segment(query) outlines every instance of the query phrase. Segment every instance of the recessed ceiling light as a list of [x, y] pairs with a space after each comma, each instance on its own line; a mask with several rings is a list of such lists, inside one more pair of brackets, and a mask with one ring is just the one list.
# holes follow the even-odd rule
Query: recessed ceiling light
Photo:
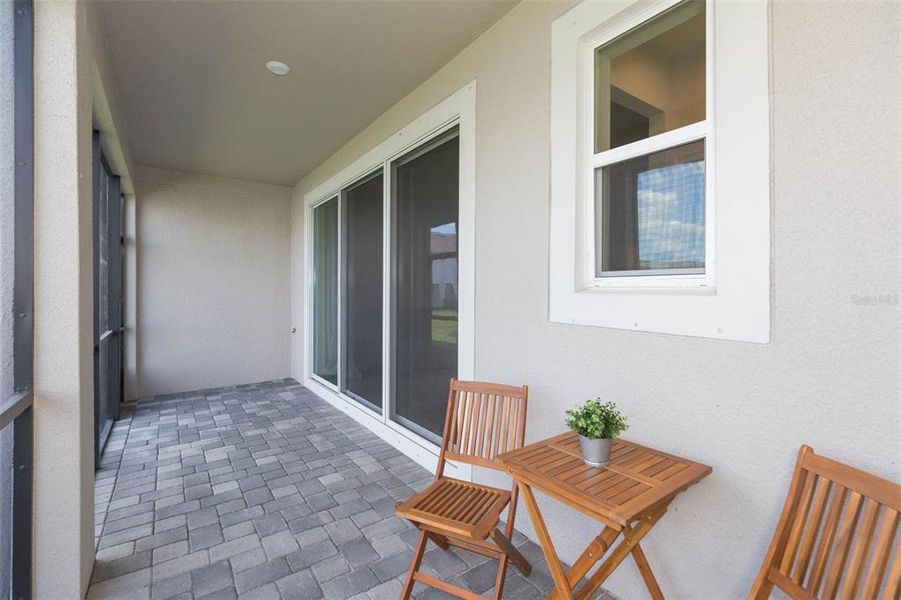
[[288, 65], [280, 61], [269, 61], [265, 63], [266, 69], [270, 72], [276, 75], [280, 76], [284, 76], [289, 74], [291, 70]]

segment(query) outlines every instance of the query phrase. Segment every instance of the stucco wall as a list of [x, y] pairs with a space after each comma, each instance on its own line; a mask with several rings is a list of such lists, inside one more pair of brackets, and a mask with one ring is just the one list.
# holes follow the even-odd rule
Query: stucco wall
[[289, 373], [289, 235], [290, 227], [289, 188], [194, 174], [137, 167], [137, 298], [137, 318], [141, 332], [137, 345], [138, 395], [161, 394], [286, 377]]
[[[897, 481], [901, 476], [901, 399], [899, 395], [899, 216], [901, 125], [898, 116], [901, 8], [898, 4], [774, 3], [771, 8], [771, 104], [773, 203], [773, 342], [762, 345], [548, 323], [548, 276], [550, 23], [572, 4], [528, 2], [518, 6], [447, 65], [341, 149], [295, 187], [292, 238], [295, 260], [302, 260], [302, 196], [422, 112], [473, 79], [477, 79], [476, 377], [530, 386], [529, 441], [563, 431], [562, 411], [573, 403], [599, 394], [620, 404], [631, 418], [630, 438], [713, 465], [713, 475], [680, 497], [643, 546], [667, 596], [678, 598], [735, 598], [746, 594], [772, 533], [800, 443]], [[572, 561], [598, 527], [549, 499], [538, 498], [563, 558]], [[646, 595], [634, 564], [626, 563], [606, 585], [624, 598]], [[292, 270], [292, 316], [297, 327], [302, 316], [304, 278], [299, 267]], [[302, 378], [302, 344], [299, 338], [292, 347], [293, 376]], [[522, 513], [517, 524], [531, 535], [529, 519]], [[888, 302], [860, 298], [889, 296]]]
[[70, 0], [34, 3], [34, 413], [33, 598], [75, 599], [84, 596], [93, 566], [94, 491], [93, 412], [93, 341], [91, 145], [91, 86], [89, 41], [83, 3]]

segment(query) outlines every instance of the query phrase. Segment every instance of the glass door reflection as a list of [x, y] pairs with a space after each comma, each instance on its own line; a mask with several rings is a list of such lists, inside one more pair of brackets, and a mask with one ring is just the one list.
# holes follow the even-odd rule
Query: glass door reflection
[[459, 133], [455, 128], [395, 161], [392, 165], [394, 251], [393, 264], [395, 278], [393, 324], [393, 419], [433, 441], [440, 439], [445, 414], [448, 380], [457, 375], [458, 339], [458, 229], [459, 193]]

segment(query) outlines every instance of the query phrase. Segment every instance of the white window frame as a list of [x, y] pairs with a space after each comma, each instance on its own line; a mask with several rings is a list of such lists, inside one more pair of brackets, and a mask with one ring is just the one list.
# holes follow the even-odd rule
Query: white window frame
[[594, 151], [594, 49], [676, 5], [678, 0], [658, 0], [651, 2], [614, 3], [586, 0], [556, 20], [552, 25], [550, 270], [549, 319], [554, 322], [764, 343], [770, 341], [770, 176], [768, 10], [764, 0], [735, 3], [707, 3], [707, 120], [601, 153], [604, 165], [705, 137], [705, 268], [703, 274], [595, 276], [595, 241], [594, 169], [598, 164]]
[[[584, 287], [589, 288], [712, 288], [715, 284], [715, 240], [708, 225], [715, 223], [714, 178], [714, 94], [714, 7], [711, 2], [706, 9], [705, 46], [705, 120], [618, 147], [595, 153], [595, 110], [585, 110], [586, 126], [593, 134], [585, 137], [586, 146], [580, 153], [589, 164], [583, 169], [583, 193], [579, 197], [585, 219], [577, 224], [585, 255], [582, 263]], [[597, 276], [597, 249], [600, 244], [598, 240], [595, 173], [596, 169], [699, 140], [705, 141], [705, 266], [701, 273], [680, 273], [678, 269], [635, 272]], [[596, 35], [587, 38], [581, 51], [587, 54], [580, 57], [580, 63], [589, 67], [580, 69], [580, 76], [588, 79], [581, 84], [588, 95], [585, 106], [594, 106], [597, 87], [595, 61], [597, 49], [631, 30], [644, 24], [677, 5], [684, 0], [664, 0], [641, 10], [629, 18], [597, 31]]]
[[[394, 412], [390, 397], [391, 305], [391, 185], [391, 164], [397, 159], [454, 127], [458, 127], [460, 155], [459, 170], [458, 285], [458, 378], [471, 380], [474, 376], [475, 256], [475, 104], [476, 82], [472, 81], [379, 144], [304, 196], [305, 214], [305, 282], [313, 281], [313, 209], [337, 196], [339, 201], [338, 268], [341, 273], [343, 243], [340, 216], [343, 189], [378, 171], [383, 172], [383, 340], [382, 411], [378, 412], [341, 392], [343, 351], [342, 278], [338, 277], [338, 357], [339, 363], [338, 386], [313, 373], [313, 285], [307, 285], [304, 297], [304, 385], [338, 409], [347, 414], [427, 469], [435, 470], [440, 449], [438, 445], [392, 419]], [[471, 481], [472, 471], [469, 464], [448, 462], [448, 475]]]

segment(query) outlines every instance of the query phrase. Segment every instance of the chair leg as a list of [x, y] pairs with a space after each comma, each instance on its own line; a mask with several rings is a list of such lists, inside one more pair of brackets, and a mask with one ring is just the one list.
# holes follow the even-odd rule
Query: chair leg
[[494, 600], [499, 600], [502, 598], [505, 581], [506, 572], [507, 568], [508, 556], [505, 554], [499, 558], [494, 590]]
[[515, 564], [522, 574], [528, 577], [531, 573], [531, 566], [525, 558], [506, 537], [497, 528], [491, 530], [490, 534], [495, 543], [500, 547], [506, 556]]
[[401, 600], [409, 600], [414, 584], [414, 576], [420, 566], [427, 542], [427, 533], [422, 529], [415, 547], [409, 570], [400, 597]]

